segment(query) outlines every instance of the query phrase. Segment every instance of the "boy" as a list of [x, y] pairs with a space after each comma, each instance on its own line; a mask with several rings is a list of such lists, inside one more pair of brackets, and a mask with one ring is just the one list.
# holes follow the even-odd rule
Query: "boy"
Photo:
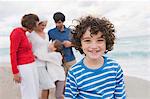
[[115, 30], [113, 24], [105, 18], [97, 18], [90, 16], [86, 16], [88, 17], [82, 18], [77, 22], [80, 22], [75, 28], [73, 35], [73, 40], [74, 38], [73, 44], [75, 45], [76, 49], [80, 51], [81, 54], [85, 54], [85, 56], [81, 61], [76, 64], [69, 70], [66, 81], [65, 95], [65, 99], [88, 99], [117, 99], [115, 98], [125, 99], [126, 97], [125, 92], [125, 88], [122, 69], [121, 69], [120, 65], [111, 59], [107, 57], [104, 56], [104, 54], [113, 49], [114, 42], [115, 38], [115, 34], [114, 36]]

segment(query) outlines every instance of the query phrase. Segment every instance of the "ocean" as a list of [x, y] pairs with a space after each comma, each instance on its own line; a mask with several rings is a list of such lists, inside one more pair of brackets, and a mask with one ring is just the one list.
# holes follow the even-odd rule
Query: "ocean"
[[150, 35], [148, 36], [144, 36], [130, 37], [122, 38], [118, 39], [116, 43], [113, 51], [109, 53], [108, 52], [108, 57], [109, 56], [118, 61], [120, 64], [123, 70], [125, 75], [137, 77], [147, 80], [149, 80], [150, 82]]
[[[117, 39], [113, 50], [112, 51], [107, 53], [107, 57], [108, 56], [112, 58], [118, 62], [121, 66], [125, 75], [130, 76], [132, 76], [144, 79], [150, 81], [150, 34], [149, 36], [145, 36], [129, 37], [124, 37]], [[2, 62], [3, 63], [9, 63], [10, 61], [9, 52], [9, 48], [7, 46], [3, 47], [1, 45], [0, 50], [0, 66], [3, 66]], [[73, 49], [78, 62], [81, 58], [82, 60], [82, 55], [80, 55], [80, 53], [74, 49]], [[3, 42], [2, 40], [1, 42]]]

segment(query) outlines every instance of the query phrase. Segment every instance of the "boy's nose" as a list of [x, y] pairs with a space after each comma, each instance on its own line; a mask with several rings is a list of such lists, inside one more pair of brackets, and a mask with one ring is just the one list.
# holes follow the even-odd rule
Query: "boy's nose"
[[97, 48], [97, 46], [96, 42], [92, 42], [91, 44], [91, 48]]

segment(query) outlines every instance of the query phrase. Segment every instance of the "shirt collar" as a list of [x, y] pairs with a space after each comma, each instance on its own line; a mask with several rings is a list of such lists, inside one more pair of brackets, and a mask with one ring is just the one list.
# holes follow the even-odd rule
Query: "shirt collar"
[[65, 30], [61, 31], [56, 27], [56, 31], [57, 30], [61, 32], [66, 32], [67, 30], [66, 26], [64, 24], [64, 29]]

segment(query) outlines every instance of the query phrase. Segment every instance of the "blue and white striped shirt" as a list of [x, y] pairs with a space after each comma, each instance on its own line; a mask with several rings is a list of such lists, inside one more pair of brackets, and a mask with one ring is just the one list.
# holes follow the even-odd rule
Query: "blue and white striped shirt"
[[69, 71], [67, 77], [66, 82], [65, 95], [65, 99], [126, 99], [125, 88], [124, 80], [123, 76], [123, 72], [119, 64], [112, 60], [106, 57], [104, 57], [104, 62], [103, 66], [97, 69], [91, 69], [84, 65], [83, 60], [83, 59], [78, 63], [73, 66], [72, 67]]

